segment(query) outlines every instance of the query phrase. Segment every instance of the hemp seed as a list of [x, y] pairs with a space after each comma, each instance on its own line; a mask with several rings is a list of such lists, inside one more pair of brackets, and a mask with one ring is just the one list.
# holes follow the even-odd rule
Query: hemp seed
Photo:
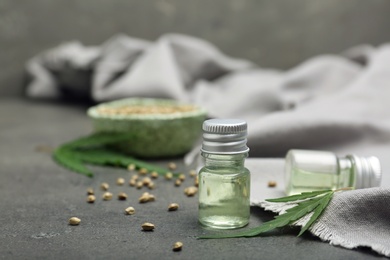
[[118, 194], [118, 200], [126, 200], [127, 198], [127, 194], [123, 192], [122, 192]]
[[133, 207], [129, 207], [125, 209], [126, 214], [131, 215], [135, 214], [135, 209]]
[[104, 199], [102, 200], [108, 201], [112, 199], [113, 194], [110, 192], [105, 192], [102, 197]]
[[185, 188], [184, 193], [189, 197], [193, 196], [197, 193], [198, 189], [196, 187], [193, 186]]
[[184, 181], [186, 177], [184, 174], [180, 174], [178, 178], [179, 179], [182, 181]]
[[189, 174], [191, 177], [195, 177], [197, 174], [198, 173], [194, 170], [190, 170]]
[[139, 203], [146, 203], [148, 202], [155, 201], [155, 196], [147, 192], [144, 192], [139, 199]]
[[175, 186], [177, 186], [177, 187], [181, 185], [182, 181], [180, 179], [176, 179], [175, 182]]
[[125, 179], [123, 178], [118, 178], [116, 182], [116, 184], [120, 186], [124, 184], [125, 183]]
[[168, 210], [169, 211], [176, 211], [179, 207], [180, 206], [176, 203], [171, 203], [170, 205], [169, 203]]
[[155, 201], [155, 196], [151, 194], [149, 196], [149, 201]]
[[147, 223], [142, 224], [142, 226], [141, 226], [143, 231], [153, 231], [155, 227], [155, 225], [151, 223], [145, 222]]
[[173, 178], [173, 174], [171, 172], [167, 172], [165, 175], [165, 179], [167, 180], [171, 180]]
[[149, 172], [148, 171], [146, 168], [142, 168], [139, 170], [139, 174], [141, 175], [145, 175]]
[[181, 242], [176, 242], [173, 246], [173, 251], [181, 251], [183, 246], [183, 243]]
[[276, 181], [269, 181], [268, 183], [268, 187], [276, 187], [277, 183]]
[[107, 191], [109, 188], [109, 184], [104, 182], [105, 183], [100, 184], [102, 185], [100, 186], [103, 191]]
[[151, 177], [154, 179], [157, 179], [159, 175], [156, 171], [154, 171], [151, 173]]
[[176, 170], [177, 169], [177, 165], [173, 162], [171, 162], [168, 164], [168, 168], [171, 170]]
[[68, 222], [69, 222], [69, 225], [75, 225], [73, 226], [78, 225], [79, 225], [81, 221], [82, 220], [76, 217], [71, 217]]
[[129, 184], [129, 185], [134, 187], [135, 186], [136, 186], [137, 181], [134, 179], [130, 179]]
[[195, 177], [194, 186], [197, 187], [199, 186], [199, 180], [198, 176]]
[[154, 189], [155, 188], [155, 184], [152, 182], [150, 182], [147, 187], [150, 189]]
[[147, 177], [144, 177], [142, 180], [142, 182], [144, 186], [148, 186], [151, 182], [151, 178]]
[[136, 184], [137, 189], [141, 189], [143, 186], [143, 182], [142, 181], [138, 181]]
[[94, 190], [92, 188], [88, 188], [87, 191], [87, 195], [94, 195]]
[[88, 195], [87, 200], [88, 203], [94, 203], [96, 199], [97, 198], [93, 195]]
[[127, 168], [129, 171], [132, 171], [136, 169], [136, 166], [133, 164], [129, 164]]

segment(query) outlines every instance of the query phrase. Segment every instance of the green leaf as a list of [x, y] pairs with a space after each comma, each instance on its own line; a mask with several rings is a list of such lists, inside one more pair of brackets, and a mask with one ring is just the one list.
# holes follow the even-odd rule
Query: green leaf
[[313, 214], [308, 222], [302, 227], [298, 236], [301, 236], [316, 220], [320, 217], [322, 213], [325, 209], [333, 196], [333, 192], [330, 193], [321, 198], [320, 203], [315, 209]]
[[[299, 233], [301, 234], [311, 226], [314, 222], [321, 214], [328, 204], [332, 197], [334, 192], [330, 190], [328, 191], [303, 193], [299, 195], [295, 195], [283, 198], [282, 202], [289, 201], [295, 201], [291, 198], [298, 198], [297, 206], [291, 208], [286, 211], [286, 213], [277, 216], [272, 220], [265, 223], [258, 227], [253, 228], [239, 232], [233, 233], [213, 235], [209, 235], [198, 237], [201, 239], [232, 238], [239, 237], [250, 237], [257, 236], [262, 233], [272, 230], [276, 228], [285, 226], [290, 225], [299, 219], [303, 217], [314, 210], [314, 213], [307, 224], [303, 228], [305, 229]], [[304, 199], [308, 199], [304, 201], [298, 201]], [[317, 196], [321, 194], [325, 196]]]
[[68, 151], [63, 149], [56, 149], [54, 152], [53, 157], [57, 163], [69, 169], [78, 173], [80, 173], [89, 177], [93, 177], [93, 173], [87, 168], [84, 166], [83, 162], [74, 156]]
[[332, 190], [320, 190], [322, 191], [304, 192], [300, 194], [284, 197], [273, 199], [266, 199], [266, 201], [271, 202], [288, 202], [300, 200], [306, 199], [330, 192]]
[[[153, 165], [116, 151], [109, 149], [109, 145], [128, 140], [132, 136], [128, 134], [116, 133], [97, 133], [82, 137], [64, 144], [55, 150], [53, 157], [59, 164], [73, 171], [92, 177], [93, 174], [83, 163], [102, 165], [112, 165], [126, 168], [129, 164], [134, 164], [138, 170], [141, 168], [145, 168], [150, 172], [155, 171], [160, 175], [166, 174], [170, 170]], [[173, 173], [174, 177], [178, 175], [178, 173]]]

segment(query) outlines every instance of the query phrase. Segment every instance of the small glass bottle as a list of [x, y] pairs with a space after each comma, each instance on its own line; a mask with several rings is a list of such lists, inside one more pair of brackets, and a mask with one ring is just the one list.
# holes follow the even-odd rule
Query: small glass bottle
[[205, 166], [199, 171], [199, 221], [203, 226], [220, 229], [230, 229], [242, 227], [248, 224], [250, 213], [250, 171], [244, 167], [244, 162], [248, 154], [249, 149], [246, 145], [247, 137], [247, 125], [245, 121], [237, 119], [212, 119], [206, 120], [203, 124], [203, 141], [201, 153], [205, 160]]
[[334, 153], [323, 151], [297, 150], [291, 150], [286, 154], [285, 165], [286, 194], [290, 195], [318, 190], [337, 189], [347, 187], [352, 187], [356, 189], [374, 187], [379, 186], [381, 181], [381, 167], [378, 157], [358, 157], [354, 155], [348, 155], [342, 158], [338, 158]]

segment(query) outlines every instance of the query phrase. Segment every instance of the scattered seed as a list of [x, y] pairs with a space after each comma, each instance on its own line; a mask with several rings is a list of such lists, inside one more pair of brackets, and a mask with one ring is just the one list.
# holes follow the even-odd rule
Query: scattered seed
[[181, 174], [177, 177], [182, 181], [184, 181], [186, 177], [184, 174]]
[[194, 186], [197, 187], [199, 186], [199, 180], [198, 176], [195, 177]]
[[177, 186], [177, 187], [181, 185], [182, 181], [180, 179], [176, 179], [175, 182], [175, 186]]
[[87, 191], [87, 195], [94, 195], [94, 191], [93, 188], [88, 188]]
[[134, 179], [130, 179], [129, 184], [131, 186], [136, 186], [137, 181]]
[[168, 210], [169, 211], [176, 211], [179, 207], [180, 206], [176, 203], [171, 203], [170, 205], [169, 203]]
[[131, 215], [135, 214], [135, 209], [133, 207], [129, 207], [125, 209], [126, 214]]
[[151, 178], [147, 177], [144, 177], [142, 180], [142, 182], [144, 186], [148, 186], [149, 184], [150, 182], [151, 184]]
[[198, 189], [196, 187], [193, 186], [185, 188], [184, 192], [188, 197], [193, 196], [197, 193]]
[[155, 188], [155, 184], [152, 182], [151, 181], [148, 185], [149, 190], [150, 189], [154, 189]]
[[127, 194], [123, 192], [122, 192], [118, 194], [118, 200], [126, 200], [127, 198]]
[[149, 201], [155, 201], [155, 196], [151, 194], [149, 196]]
[[135, 164], [129, 164], [127, 168], [129, 171], [132, 171], [136, 169], [136, 168]]
[[88, 203], [94, 203], [96, 199], [97, 198], [93, 195], [88, 195], [87, 200]]
[[173, 174], [171, 172], [167, 172], [165, 175], [165, 179], [170, 180], [173, 178]]
[[136, 184], [137, 189], [141, 189], [143, 186], [143, 182], [142, 181], [138, 181]]
[[142, 226], [141, 226], [143, 231], [153, 231], [155, 227], [155, 225], [151, 223], [145, 222], [147, 223], [142, 224]]
[[104, 182], [105, 183], [100, 184], [102, 185], [100, 186], [103, 191], [107, 191], [109, 188], [109, 184]]
[[155, 201], [155, 196], [147, 192], [146, 192], [144, 193], [143, 193], [139, 199], [139, 203], [146, 203], [151, 201]]
[[138, 174], [133, 174], [131, 178], [131, 179], [138, 180], [139, 177]]
[[156, 171], [154, 171], [151, 173], [151, 177], [154, 179], [157, 179], [159, 175]]
[[82, 220], [76, 217], [71, 217], [69, 220], [69, 224], [72, 225], [79, 225], [81, 221]]
[[191, 177], [195, 177], [197, 174], [198, 173], [194, 170], [190, 170], [189, 174]]
[[277, 182], [275, 181], [269, 181], [268, 183], [268, 187], [276, 187], [277, 186]]
[[173, 162], [171, 162], [168, 164], [168, 168], [171, 170], [176, 170], [177, 169], [177, 165]]
[[105, 192], [102, 197], [104, 201], [105, 200], [108, 201], [112, 199], [113, 194], [110, 192]]
[[139, 174], [141, 175], [145, 175], [149, 172], [148, 171], [146, 168], [142, 168], [139, 170]]
[[120, 186], [124, 184], [125, 183], [125, 179], [123, 178], [118, 178], [116, 183], [118, 184], [116, 185], [120, 185]]
[[183, 246], [183, 243], [181, 242], [176, 242], [173, 246], [173, 251], [181, 251]]
[[139, 199], [139, 203], [145, 203], [149, 202], [149, 197], [147, 196], [141, 196]]

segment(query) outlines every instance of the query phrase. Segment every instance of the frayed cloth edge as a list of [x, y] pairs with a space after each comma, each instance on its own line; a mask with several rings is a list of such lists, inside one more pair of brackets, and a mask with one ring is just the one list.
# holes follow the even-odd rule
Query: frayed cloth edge
[[354, 249], [360, 247], [368, 247], [372, 249], [374, 251], [378, 253], [387, 257], [390, 257], [390, 249], [382, 245], [374, 244], [370, 245], [366, 244], [357, 244], [346, 240], [338, 236], [335, 236], [326, 226], [321, 223], [320, 222], [320, 218], [309, 230], [312, 234], [320, 238], [322, 241], [329, 242], [330, 245], [339, 246], [349, 249]]
[[[378, 253], [387, 257], [390, 257], [390, 249], [382, 245], [374, 244], [370, 245], [353, 243], [344, 239], [334, 235], [326, 226], [321, 223], [321, 217], [308, 229], [313, 235], [318, 237], [325, 242], [329, 242], [330, 245], [343, 247], [349, 249], [354, 249], [358, 247], [369, 247], [374, 251]], [[285, 213], [287, 209], [291, 208], [297, 205], [295, 201], [295, 203], [288, 202], [284, 203], [276, 203], [264, 201], [260, 201], [252, 204], [263, 208], [268, 211], [271, 211], [276, 213], [281, 214]], [[293, 223], [294, 226], [304, 226], [310, 218], [311, 214], [305, 216], [298, 220]]]

